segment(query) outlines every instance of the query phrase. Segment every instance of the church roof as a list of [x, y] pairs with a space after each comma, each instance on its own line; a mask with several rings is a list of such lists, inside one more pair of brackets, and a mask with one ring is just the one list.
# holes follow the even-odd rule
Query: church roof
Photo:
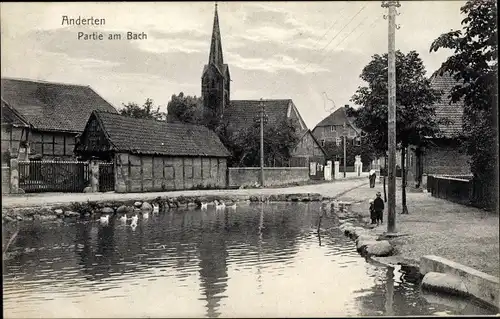
[[223, 64], [224, 64], [222, 47], [221, 40], [221, 35], [219, 26], [219, 22], [217, 8], [217, 3], [215, 7], [214, 19], [210, 50], [209, 57], [209, 64], [213, 64], [217, 66], [221, 70], [218, 70], [222, 72]]
[[[260, 107], [260, 100], [231, 100], [230, 105], [224, 112], [223, 119], [227, 121], [232, 129], [245, 129], [253, 125], [256, 117], [259, 115]], [[267, 100], [263, 100], [265, 107], [265, 113], [268, 118], [268, 124], [279, 124], [290, 118], [291, 108], [293, 108], [293, 103], [291, 99], [271, 99]], [[306, 131], [307, 129], [300, 115], [296, 109], [297, 117]]]

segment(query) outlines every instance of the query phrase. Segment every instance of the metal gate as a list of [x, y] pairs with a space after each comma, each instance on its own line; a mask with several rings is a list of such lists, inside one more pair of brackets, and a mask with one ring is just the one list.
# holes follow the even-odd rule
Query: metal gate
[[114, 191], [115, 187], [114, 165], [113, 163], [99, 163], [99, 191], [102, 192]]
[[88, 162], [62, 161], [19, 161], [19, 187], [27, 193], [40, 192], [83, 192], [84, 188], [89, 186], [90, 176], [89, 166]]

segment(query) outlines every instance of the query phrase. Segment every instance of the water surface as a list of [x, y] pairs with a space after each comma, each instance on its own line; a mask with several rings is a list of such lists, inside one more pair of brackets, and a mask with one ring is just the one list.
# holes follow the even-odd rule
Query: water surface
[[[420, 292], [418, 285], [406, 282], [400, 270], [370, 264], [356, 252], [355, 245], [338, 230], [316, 234], [320, 209], [320, 203], [273, 203], [269, 204], [242, 204], [235, 210], [216, 210], [213, 206], [206, 210], [172, 210], [140, 220], [136, 229], [112, 219], [107, 226], [95, 221], [26, 222], [22, 224], [18, 237], [11, 247], [12, 257], [4, 262], [4, 315], [10, 317], [236, 317], [406, 315], [455, 314], [492, 314], [491, 310], [461, 299], [444, 298]], [[322, 229], [338, 226], [336, 218], [323, 218]]]

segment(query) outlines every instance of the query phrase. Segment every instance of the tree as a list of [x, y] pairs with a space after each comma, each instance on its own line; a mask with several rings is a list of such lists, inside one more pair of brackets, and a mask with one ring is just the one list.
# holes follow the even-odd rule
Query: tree
[[[436, 120], [434, 103], [440, 99], [442, 93], [431, 88], [429, 79], [425, 77], [426, 72], [422, 61], [417, 52], [411, 51], [406, 55], [398, 50], [396, 54], [396, 140], [404, 151], [410, 144], [419, 145], [425, 143], [424, 137], [435, 137], [439, 131], [438, 125], [445, 122]], [[388, 134], [387, 130], [388, 124], [388, 96], [387, 71], [388, 63], [387, 54], [381, 55], [373, 55], [371, 62], [363, 68], [360, 78], [367, 82], [368, 86], [359, 87], [351, 100], [362, 107], [357, 109], [349, 108], [347, 110], [349, 116], [355, 117], [355, 125], [367, 133], [369, 139], [374, 143], [374, 147], [384, 154], [387, 149]], [[404, 164], [404, 152], [402, 152], [402, 191], [403, 213], [407, 213], [406, 198], [406, 174]]]
[[471, 158], [471, 172], [473, 173], [474, 189], [473, 201], [478, 205], [495, 209], [497, 204], [498, 186], [498, 179], [496, 149], [491, 145], [498, 145], [498, 137], [496, 127], [498, 94], [497, 90], [498, 62], [497, 27], [497, 8], [496, 1], [487, 0], [467, 1], [460, 11], [467, 16], [462, 21], [463, 30], [456, 30], [445, 33], [440, 36], [431, 44], [430, 51], [436, 51], [442, 48], [450, 49], [455, 52], [441, 66], [441, 72], [450, 72], [458, 82], [451, 92], [451, 103], [463, 100], [464, 105], [463, 122], [463, 132], [466, 150]]
[[[293, 150], [297, 145], [299, 138], [296, 124], [291, 121], [285, 121], [283, 122], [264, 125], [264, 161], [268, 167], [276, 163], [280, 166], [286, 166]], [[255, 167], [260, 166], [260, 128], [259, 123], [242, 130], [231, 132], [230, 147], [234, 154], [233, 164], [240, 166]]]
[[167, 105], [167, 109], [168, 115], [183, 123], [198, 124], [203, 124], [204, 119], [203, 116], [203, 107], [201, 98], [194, 96], [185, 96], [183, 92], [181, 92], [177, 95], [172, 95], [171, 99]]
[[[216, 132], [221, 141], [232, 154], [232, 156], [229, 160], [229, 165], [246, 166], [255, 167], [260, 165], [260, 129], [258, 125], [254, 125], [240, 130], [231, 130], [228, 122], [216, 117], [213, 111], [204, 107], [201, 98], [186, 96], [181, 92], [179, 95], [173, 95], [167, 106], [168, 116], [180, 122], [200, 125], [204, 125]], [[284, 164], [288, 159], [293, 149], [298, 144], [298, 138], [295, 124], [291, 122], [285, 122], [275, 125], [264, 125], [264, 146], [265, 162], [269, 165], [276, 163]]]
[[154, 108], [153, 99], [147, 98], [145, 102], [142, 107], [136, 103], [130, 102], [127, 104], [123, 104], [123, 108], [120, 110], [120, 114], [136, 118], [145, 119], [166, 120], [166, 115], [164, 112], [160, 112], [160, 106]]

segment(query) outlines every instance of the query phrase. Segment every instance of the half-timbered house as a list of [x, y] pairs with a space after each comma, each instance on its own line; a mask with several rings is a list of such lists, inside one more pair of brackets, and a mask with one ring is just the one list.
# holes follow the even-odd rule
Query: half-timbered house
[[209, 188], [225, 188], [227, 179], [227, 158], [231, 155], [215, 133], [204, 126], [134, 118], [112, 113], [95, 111], [91, 115], [75, 148], [76, 153], [83, 158], [112, 161], [114, 164], [115, 192], [141, 192]]

